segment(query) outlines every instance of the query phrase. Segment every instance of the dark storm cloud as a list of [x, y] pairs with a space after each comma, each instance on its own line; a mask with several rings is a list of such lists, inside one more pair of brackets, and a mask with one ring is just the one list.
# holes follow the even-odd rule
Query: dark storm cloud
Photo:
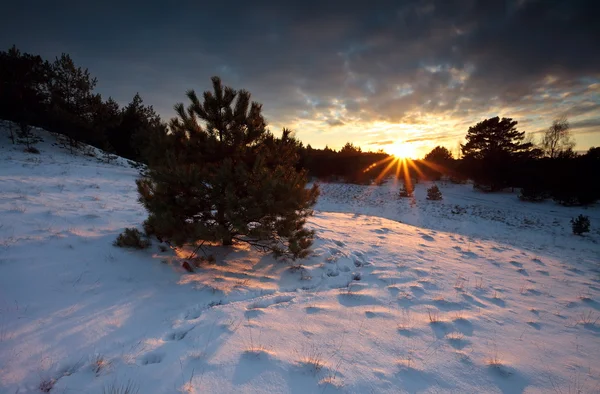
[[8, 5], [0, 18], [0, 42], [5, 48], [13, 43], [25, 50], [49, 56], [67, 52], [99, 78], [101, 92], [126, 102], [137, 90], [166, 117], [171, 116], [173, 103], [185, 99], [184, 92], [188, 89], [204, 90], [209, 87], [209, 77], [218, 73], [229, 85], [250, 90], [255, 98], [263, 103], [267, 117], [277, 123], [317, 120], [322, 127], [347, 125], [351, 123], [377, 121], [423, 124], [429, 115], [462, 120], [486, 116], [500, 108], [514, 108], [522, 114], [557, 111], [596, 118], [599, 101], [597, 84], [600, 77], [598, 5], [592, 0], [425, 0], [360, 2], [334, 1], [271, 2], [253, 1], [168, 3], [92, 2], [21, 2]]

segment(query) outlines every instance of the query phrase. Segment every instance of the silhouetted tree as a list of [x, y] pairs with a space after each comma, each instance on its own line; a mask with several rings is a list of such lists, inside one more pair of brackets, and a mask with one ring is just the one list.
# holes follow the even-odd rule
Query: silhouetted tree
[[343, 155], [356, 155], [362, 153], [362, 149], [361, 148], [356, 146], [352, 143], [351, 142], [347, 142], [342, 148], [339, 153]]
[[508, 186], [517, 170], [515, 164], [519, 161], [531, 158], [533, 147], [531, 143], [523, 143], [525, 132], [520, 132], [516, 129], [517, 121], [507, 118], [494, 117], [483, 121], [469, 128], [466, 137], [466, 143], [461, 146], [465, 163], [471, 176], [475, 179], [476, 183], [485, 190], [494, 191]]
[[586, 157], [590, 159], [600, 160], [600, 147], [592, 147], [586, 152], [585, 157]]
[[424, 158], [424, 160], [435, 163], [442, 164], [446, 163], [453, 160], [452, 153], [446, 148], [442, 146], [437, 146], [431, 150]]
[[556, 158], [563, 159], [572, 159], [577, 157], [579, 155], [570, 147], [566, 149], [559, 152], [558, 153], [556, 156]]
[[16, 143], [15, 132], [20, 129], [22, 133], [25, 126], [38, 125], [42, 123], [47, 103], [46, 85], [49, 78], [49, 64], [43, 61], [40, 57], [21, 52], [14, 46], [7, 51], [0, 52], [0, 119], [13, 121], [15, 125], [10, 127], [10, 137], [13, 143]]
[[414, 186], [408, 181], [407, 181], [403, 183], [401, 188], [399, 192], [399, 197], [404, 198], [413, 197], [414, 195]]
[[575, 235], [582, 235], [582, 234], [590, 231], [590, 220], [588, 216], [580, 214], [577, 218], [572, 218], [571, 221], [572, 226], [572, 230]]
[[532, 148], [532, 143], [523, 143], [525, 132], [520, 132], [516, 129], [517, 121], [514, 121], [510, 118], [504, 118], [494, 117], [478, 123], [474, 126], [470, 127], [466, 136], [466, 144], [461, 145], [462, 152], [465, 159], [476, 159], [509, 158], [519, 155], [527, 157]]
[[49, 86], [50, 100], [50, 125], [53, 130], [65, 135], [68, 139], [68, 143], [71, 153], [80, 141], [86, 142], [93, 140], [92, 113], [93, 96], [92, 92], [97, 82], [95, 78], [91, 77], [89, 71], [76, 66], [70, 56], [63, 53], [60, 58], [56, 58], [51, 68], [52, 76]]
[[177, 246], [195, 244], [199, 241], [220, 241], [224, 246], [236, 241], [245, 242], [260, 249], [295, 258], [305, 257], [312, 242], [313, 232], [304, 228], [306, 218], [312, 214], [311, 207], [315, 204], [319, 191], [316, 185], [309, 189], [305, 189], [307, 182], [306, 171], [296, 171], [299, 143], [288, 130], [284, 130], [280, 138], [274, 137], [266, 128], [261, 105], [250, 101], [250, 93], [244, 90], [236, 91], [229, 87], [224, 87], [218, 77], [212, 77], [213, 91], [204, 92], [202, 103], [193, 90], [186, 93], [191, 102], [187, 109], [181, 103], [174, 106], [178, 116], [170, 122], [170, 133], [165, 132], [154, 135], [150, 145], [160, 150], [149, 156], [149, 170], [137, 183], [141, 202], [149, 213], [145, 226], [149, 231]]
[[94, 130], [93, 134], [95, 138], [92, 142], [93, 145], [103, 150], [104, 161], [110, 162], [116, 158], [115, 154], [116, 152], [109, 140], [109, 136], [112, 130], [113, 130], [121, 124], [122, 116], [118, 103], [110, 96], [107, 101], [103, 101], [101, 96], [98, 94], [92, 97], [92, 109], [92, 123]]
[[434, 185], [427, 189], [427, 200], [438, 201], [438, 200], [442, 200], [443, 198], [441, 191], [440, 191], [438, 186], [434, 184]]
[[435, 146], [424, 158], [425, 166], [425, 171], [431, 179], [439, 180], [443, 174], [451, 173], [450, 168], [453, 162], [453, 157], [451, 152], [446, 148], [442, 146]]
[[575, 143], [571, 132], [569, 123], [566, 117], [562, 117], [554, 120], [551, 126], [545, 132], [541, 142], [541, 148], [546, 156], [552, 158], [572, 156]]
[[153, 131], [152, 129], [164, 127], [161, 122], [159, 115], [154, 111], [153, 107], [144, 105], [140, 94], [136, 93], [132, 100], [127, 106], [122, 109], [120, 122], [117, 126], [110, 129], [108, 133], [108, 141], [118, 155], [130, 159], [144, 162], [143, 153], [148, 144], [148, 140]]

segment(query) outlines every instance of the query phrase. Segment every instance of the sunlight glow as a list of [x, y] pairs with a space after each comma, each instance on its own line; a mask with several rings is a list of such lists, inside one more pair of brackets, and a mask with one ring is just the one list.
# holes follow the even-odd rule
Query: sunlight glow
[[398, 141], [390, 146], [385, 150], [389, 153], [399, 158], [407, 158], [414, 159], [416, 155], [416, 150], [412, 145]]

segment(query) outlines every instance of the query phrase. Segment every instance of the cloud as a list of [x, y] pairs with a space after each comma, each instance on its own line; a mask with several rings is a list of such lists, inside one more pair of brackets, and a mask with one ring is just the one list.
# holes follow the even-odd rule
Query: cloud
[[[126, 2], [45, 2], [32, 9], [22, 2], [13, 2], [7, 6], [0, 24], [0, 45], [7, 47], [14, 42], [25, 51], [38, 52], [50, 58], [64, 51], [72, 54], [75, 60], [99, 78], [99, 91], [126, 103], [137, 91], [166, 118], [172, 116], [175, 102], [185, 100], [185, 90], [193, 88], [200, 92], [210, 87], [210, 76], [220, 74], [226, 84], [251, 91], [255, 100], [263, 103], [266, 117], [272, 125], [296, 127], [300, 137], [316, 146], [343, 140], [367, 143], [371, 140], [364, 131], [383, 123], [409, 125], [421, 131], [419, 136], [399, 134], [403, 140], [421, 143], [462, 138], [470, 125], [492, 116], [511, 116], [524, 128], [542, 131], [557, 114], [567, 114], [574, 124], [591, 124], [600, 117], [600, 53], [597, 49], [600, 26], [596, 19], [598, 8], [594, 0], [502, 0], [432, 0], [378, 1], [376, 6], [363, 2], [345, 2], [342, 8], [337, 3], [312, 0], [275, 3], [259, 0], [203, 3], [185, 1], [176, 8], [150, 2], [142, 10]], [[28, 29], [22, 30], [22, 18], [28, 19]], [[572, 126], [578, 133], [585, 128]]]
[[404, 141], [405, 143], [424, 142], [432, 142], [448, 140], [458, 140], [463, 136], [462, 134], [458, 135], [455, 134], [451, 135], [445, 134], [441, 134], [443, 135], [430, 135], [422, 137], [413, 138], [407, 139]]
[[579, 121], [571, 122], [570, 125], [572, 129], [583, 129], [596, 128], [593, 130], [585, 130], [586, 134], [591, 132], [596, 133], [600, 133], [600, 118], [591, 118], [589, 119], [581, 120]]
[[367, 143], [367, 145], [384, 146], [393, 144], [397, 141], [391, 140], [385, 140], [381, 141], [371, 141]]
[[345, 122], [341, 121], [343, 120], [335, 119], [327, 119], [326, 122], [328, 125], [333, 126], [341, 126], [345, 125]]

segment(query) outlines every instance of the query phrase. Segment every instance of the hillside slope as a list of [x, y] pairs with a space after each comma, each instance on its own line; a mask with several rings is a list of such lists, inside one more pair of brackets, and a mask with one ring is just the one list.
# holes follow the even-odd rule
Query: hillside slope
[[[533, 205], [520, 203], [513, 196], [481, 195], [464, 186], [440, 186], [447, 199], [442, 204], [424, 201], [424, 186], [419, 184], [416, 207], [395, 199], [393, 185], [372, 188], [344, 185], [323, 185], [323, 195], [309, 224], [317, 233], [313, 256], [294, 267], [243, 247], [211, 249], [218, 261], [190, 275], [179, 268], [179, 259], [171, 252], [161, 252], [156, 244], [146, 252], [114, 248], [111, 243], [124, 227], [140, 225], [146, 214], [137, 202], [134, 180], [138, 173], [121, 160], [110, 166], [88, 156], [73, 156], [51, 143], [54, 137], [44, 133], [40, 156], [23, 153], [0, 137], [0, 393], [28, 393], [48, 389], [53, 393], [100, 393], [113, 386], [132, 384], [142, 393], [304, 393], [345, 392], [352, 393], [443, 392], [466, 393], [594, 393], [600, 390], [600, 251], [597, 232], [582, 238], [569, 234], [568, 220], [575, 212], [551, 204]], [[589, 209], [593, 225], [600, 222], [597, 207]], [[467, 206], [464, 214], [447, 213], [456, 205]], [[501, 221], [490, 214], [495, 209], [508, 212]]]

